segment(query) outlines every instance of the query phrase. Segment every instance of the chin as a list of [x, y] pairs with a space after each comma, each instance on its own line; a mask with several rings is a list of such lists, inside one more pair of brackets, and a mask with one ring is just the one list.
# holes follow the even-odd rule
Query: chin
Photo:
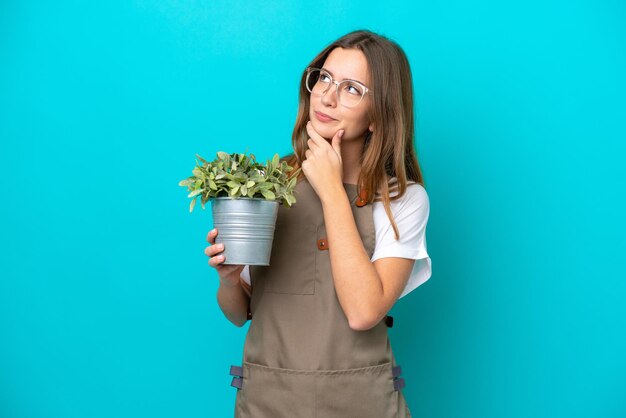
[[331, 140], [334, 135], [339, 129], [335, 127], [331, 127], [327, 125], [316, 120], [312, 120], [312, 125], [315, 130], [316, 131], [324, 138], [328, 140]]

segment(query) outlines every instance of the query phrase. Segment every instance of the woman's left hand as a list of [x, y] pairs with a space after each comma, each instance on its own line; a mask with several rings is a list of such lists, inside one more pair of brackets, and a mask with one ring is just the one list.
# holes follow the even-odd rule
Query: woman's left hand
[[342, 186], [343, 178], [343, 171], [340, 145], [344, 130], [337, 131], [333, 137], [330, 143], [317, 132], [309, 121], [306, 126], [308, 134], [310, 138], [307, 142], [308, 148], [305, 154], [306, 159], [303, 162], [301, 168], [307, 179], [322, 201], [326, 198], [325, 193], [331, 192], [334, 188], [329, 186], [335, 185]]

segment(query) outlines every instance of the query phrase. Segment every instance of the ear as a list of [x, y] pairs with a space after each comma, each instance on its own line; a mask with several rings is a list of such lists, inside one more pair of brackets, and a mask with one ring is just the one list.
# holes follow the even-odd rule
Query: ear
[[370, 132], [374, 132], [374, 125], [375, 124], [371, 123], [368, 128]]

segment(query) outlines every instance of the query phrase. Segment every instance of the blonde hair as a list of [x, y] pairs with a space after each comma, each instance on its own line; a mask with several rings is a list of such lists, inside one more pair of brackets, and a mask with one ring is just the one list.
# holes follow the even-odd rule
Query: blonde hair
[[[330, 44], [313, 59], [308, 66], [321, 68], [329, 55], [334, 48], [358, 49], [365, 55], [369, 68], [370, 87], [373, 93], [368, 113], [375, 130], [367, 133], [361, 153], [361, 170], [357, 185], [359, 192], [366, 192], [366, 202], [381, 201], [394, 230], [396, 240], [399, 239], [399, 232], [390, 208], [390, 202], [403, 196], [406, 191], [408, 182], [412, 181], [424, 186], [423, 180], [414, 145], [414, 120], [412, 78], [409, 62], [403, 50], [394, 42], [382, 36], [366, 30], [359, 30], [347, 34]], [[300, 80], [299, 106], [292, 137], [293, 154], [285, 157], [286, 162], [298, 169], [305, 158], [308, 136], [306, 130], [306, 124], [309, 118], [310, 94], [306, 88], [306, 71]], [[398, 181], [391, 186], [390, 181], [393, 176]], [[390, 191], [398, 193], [390, 197]], [[300, 179], [304, 177], [300, 172]]]

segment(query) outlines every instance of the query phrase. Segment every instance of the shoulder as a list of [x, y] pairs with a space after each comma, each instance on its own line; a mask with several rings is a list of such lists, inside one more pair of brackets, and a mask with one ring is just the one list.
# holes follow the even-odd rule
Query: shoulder
[[[401, 236], [403, 231], [410, 231], [423, 229], [429, 218], [430, 204], [428, 194], [425, 188], [419, 183], [411, 182], [407, 187], [405, 192], [402, 196], [390, 201], [390, 208], [391, 214], [401, 234]], [[372, 205], [373, 217], [375, 227], [378, 233], [383, 233], [383, 231], [392, 230], [391, 221], [385, 210], [382, 200], [375, 200]], [[390, 186], [390, 197], [397, 196], [397, 187], [393, 191]]]
[[407, 188], [404, 195], [397, 200], [405, 201], [405, 204], [412, 205], [418, 205], [429, 202], [428, 194], [425, 188], [419, 183], [412, 182], [409, 184], [407, 184]]
[[[392, 212], [409, 207], [414, 207], [429, 206], [429, 199], [428, 194], [424, 186], [413, 181], [409, 181], [404, 194], [391, 201]], [[390, 198], [398, 197], [398, 192], [397, 181], [394, 176], [389, 182], [389, 190]], [[375, 196], [374, 207], [383, 206], [382, 199], [381, 201], [382, 195], [379, 191]]]

